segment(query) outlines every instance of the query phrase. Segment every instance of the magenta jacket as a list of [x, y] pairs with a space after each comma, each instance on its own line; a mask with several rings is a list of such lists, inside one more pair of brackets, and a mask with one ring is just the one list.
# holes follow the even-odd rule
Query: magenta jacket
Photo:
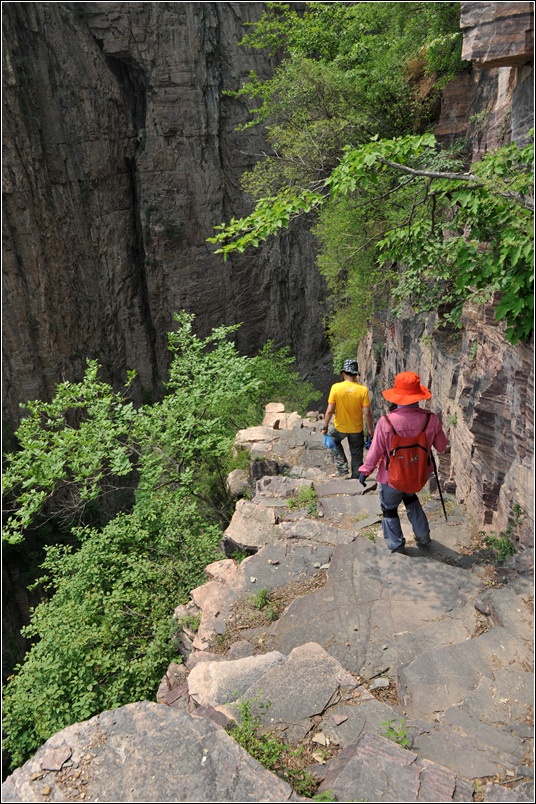
[[[383, 485], [388, 485], [388, 476], [386, 466], [386, 458], [390, 448], [392, 437], [392, 431], [384, 417], [382, 416], [375, 427], [373, 440], [364, 463], [358, 470], [369, 476], [378, 465], [376, 480]], [[417, 404], [399, 407], [394, 412], [388, 414], [395, 429], [401, 437], [416, 436], [420, 433], [424, 424], [423, 410]], [[439, 452], [443, 452], [448, 444], [448, 439], [442, 429], [441, 423], [436, 414], [432, 413], [429, 418], [426, 434], [427, 443], [429, 450], [432, 446]]]

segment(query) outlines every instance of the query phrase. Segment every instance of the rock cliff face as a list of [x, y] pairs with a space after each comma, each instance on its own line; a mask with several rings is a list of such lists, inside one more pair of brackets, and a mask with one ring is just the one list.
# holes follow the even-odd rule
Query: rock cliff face
[[442, 93], [442, 110], [436, 133], [440, 140], [450, 142], [457, 138], [466, 138], [471, 147], [474, 160], [480, 159], [485, 152], [510, 142], [525, 143], [534, 118], [533, 79], [534, 17], [532, 3], [501, 2], [497, 3], [467, 2], [461, 4], [460, 26], [463, 34], [462, 59], [473, 63], [472, 71], [449, 84]]
[[[450, 452], [439, 460], [446, 487], [476, 513], [475, 524], [500, 531], [517, 522], [516, 505], [523, 511], [521, 520], [511, 533], [525, 545], [533, 545], [534, 524], [533, 481], [533, 398], [534, 391], [533, 342], [511, 346], [504, 339], [504, 327], [494, 320], [493, 307], [477, 308], [467, 306], [461, 333], [434, 330], [436, 319], [408, 318], [404, 320], [378, 322], [361, 348], [360, 357], [379, 408], [378, 415], [382, 413], [381, 389], [390, 386], [397, 371], [416, 370], [432, 392], [432, 409], [441, 412], [450, 440]], [[523, 144], [533, 123], [533, 3], [479, 3], [461, 3], [461, 26], [464, 37], [462, 58], [473, 62], [473, 71], [447, 87], [443, 95], [443, 109], [437, 128], [437, 136], [444, 141], [463, 136], [469, 140], [475, 161], [487, 151], [512, 141]]]
[[167, 366], [166, 332], [172, 328], [172, 313], [183, 308], [195, 313], [200, 335], [217, 325], [244, 322], [236, 338], [241, 351], [251, 352], [269, 338], [292, 347], [300, 366], [310, 370], [327, 353], [319, 307], [323, 292], [314, 264], [313, 241], [303, 225], [263, 249], [225, 262], [205, 243], [217, 223], [248, 212], [238, 179], [265, 147], [261, 133], [236, 133], [236, 126], [247, 119], [245, 107], [225, 96], [225, 90], [236, 90], [252, 68], [261, 76], [274, 69], [269, 59], [238, 46], [247, 23], [261, 16], [263, 3], [96, 3], [11, 3], [3, 5], [4, 109], [4, 414], [9, 423], [17, 421], [19, 401], [50, 397], [57, 381], [79, 378], [87, 357], [98, 357], [111, 381], [121, 382], [128, 367], [138, 370], [140, 399], [157, 392]]

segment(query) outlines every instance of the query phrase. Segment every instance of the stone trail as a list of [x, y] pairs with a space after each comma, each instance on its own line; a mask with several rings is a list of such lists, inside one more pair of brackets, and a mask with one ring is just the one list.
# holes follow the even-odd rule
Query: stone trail
[[[86, 772], [85, 801], [304, 801], [286, 783], [251, 760], [224, 730], [233, 719], [239, 722], [245, 701], [264, 728], [291, 745], [312, 747], [316, 763], [307, 770], [320, 781], [319, 792], [331, 791], [338, 801], [533, 801], [533, 623], [532, 550], [520, 553], [498, 572], [474, 542], [463, 508], [448, 498], [449, 521], [445, 522], [439, 500], [429, 497], [424, 504], [431, 522], [433, 543], [427, 548], [416, 547], [408, 521], [401, 515], [409, 555], [391, 555], [382, 541], [376, 484], [332, 479], [333, 464], [314, 417], [304, 419], [269, 405], [264, 425], [238, 433], [236, 447], [248, 449], [253, 459], [249, 475], [234, 472], [228, 483], [241, 498], [223, 541], [227, 555], [239, 548], [252, 554], [240, 563], [229, 556], [207, 567], [208, 582], [192, 592], [190, 604], [175, 611], [177, 621], [196, 614], [201, 620], [196, 632], [183, 625], [180, 643], [185, 665], [171, 665], [156, 696], [159, 704], [131, 704], [60, 732], [4, 784], [5, 801], [43, 801], [39, 788], [49, 790], [46, 800], [69, 801], [59, 780], [74, 766]], [[71, 754], [60, 772], [42, 770], [47, 752], [68, 745]], [[278, 599], [283, 607], [272, 623], [253, 604], [261, 592], [274, 608]], [[176, 729], [181, 735], [172, 764], [165, 747]], [[115, 763], [123, 770], [113, 781], [103, 773]], [[165, 797], [175, 783], [177, 797]]]

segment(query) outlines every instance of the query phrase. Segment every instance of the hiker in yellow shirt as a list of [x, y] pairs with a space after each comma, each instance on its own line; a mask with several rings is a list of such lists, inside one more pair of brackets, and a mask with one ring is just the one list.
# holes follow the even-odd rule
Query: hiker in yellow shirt
[[356, 360], [345, 360], [342, 371], [343, 381], [335, 384], [331, 388], [328, 400], [328, 406], [325, 414], [323, 432], [327, 433], [333, 414], [334, 421], [329, 433], [335, 442], [334, 454], [336, 470], [335, 477], [348, 477], [348, 462], [341, 442], [347, 437], [351, 460], [351, 478], [359, 478], [359, 468], [363, 462], [364, 434], [364, 424], [366, 422], [368, 437], [372, 438], [373, 432], [373, 424], [368, 389], [356, 381], [359, 370]]

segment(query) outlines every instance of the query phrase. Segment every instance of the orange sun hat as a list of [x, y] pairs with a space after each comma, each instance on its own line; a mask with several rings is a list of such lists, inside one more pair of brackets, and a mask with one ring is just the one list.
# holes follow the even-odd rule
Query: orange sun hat
[[383, 397], [387, 400], [402, 405], [407, 405], [412, 404], [418, 401], [431, 398], [431, 393], [425, 386], [421, 385], [419, 375], [413, 372], [403, 372], [396, 375], [393, 388], [388, 389], [382, 392]]

